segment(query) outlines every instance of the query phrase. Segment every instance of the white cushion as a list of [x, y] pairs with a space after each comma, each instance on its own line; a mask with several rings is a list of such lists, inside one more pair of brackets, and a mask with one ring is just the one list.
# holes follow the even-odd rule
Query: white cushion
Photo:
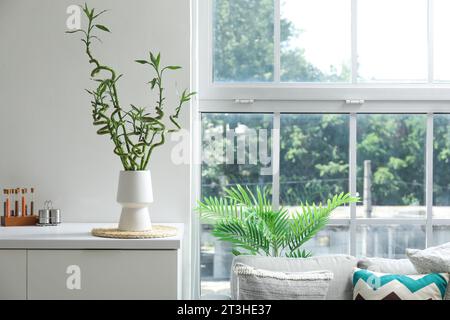
[[271, 271], [262, 269], [258, 269], [239, 263], [234, 265], [233, 271], [237, 279], [237, 293], [236, 298], [239, 300], [324, 300], [328, 291], [329, 283], [333, 279], [333, 274], [328, 271], [298, 272], [289, 272]]
[[[423, 250], [413, 249], [407, 249], [406, 254], [419, 273], [450, 273], [450, 242], [442, 245], [428, 248]], [[447, 289], [447, 292], [445, 300], [450, 300], [450, 285]]]
[[384, 273], [396, 274], [411, 275], [418, 274], [418, 273], [414, 266], [409, 259], [396, 259], [378, 258], [364, 258], [358, 261], [358, 268], [365, 269], [372, 271]]
[[447, 243], [440, 246], [432, 247], [423, 250], [411, 249], [407, 249], [406, 253], [409, 259], [416, 268], [418, 272], [423, 273], [429, 273], [450, 272], [450, 243]]
[[352, 275], [354, 267], [356, 267], [357, 262], [357, 258], [347, 255], [335, 255], [317, 256], [309, 258], [284, 258], [260, 256], [241, 255], [234, 258], [231, 275], [231, 291], [232, 299], [237, 299], [237, 281], [236, 276], [233, 271], [235, 265], [239, 263], [247, 265], [255, 268], [273, 271], [290, 272], [304, 272], [322, 270], [328, 270], [333, 273], [333, 278], [330, 282], [326, 300], [351, 300], [353, 295]]

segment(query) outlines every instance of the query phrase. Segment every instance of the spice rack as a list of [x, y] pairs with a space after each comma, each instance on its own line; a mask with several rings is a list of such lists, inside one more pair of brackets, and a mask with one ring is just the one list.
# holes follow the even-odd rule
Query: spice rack
[[30, 193], [29, 201], [27, 202], [28, 193], [28, 189], [24, 188], [17, 188], [15, 189], [4, 189], [3, 192], [4, 197], [3, 206], [3, 216], [1, 216], [1, 225], [6, 227], [11, 226], [28, 226], [35, 225], [38, 221], [38, 217], [34, 211], [34, 188], [31, 188]]
[[1, 219], [1, 225], [6, 227], [13, 226], [27, 226], [36, 225], [38, 221], [38, 217], [36, 215], [32, 215], [30, 216], [19, 216], [17, 217], [13, 216], [8, 217], [2, 216]]

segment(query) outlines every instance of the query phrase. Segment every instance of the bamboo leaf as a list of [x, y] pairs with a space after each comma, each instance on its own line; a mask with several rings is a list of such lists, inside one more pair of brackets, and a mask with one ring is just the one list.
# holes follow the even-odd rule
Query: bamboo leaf
[[155, 89], [154, 88], [157, 82], [157, 78], [152, 79], [149, 83], [150, 85], [151, 83], [151, 89]]
[[157, 56], [156, 56], [151, 52], [149, 52], [150, 60], [151, 62], [154, 66], [157, 71], [159, 69], [160, 59], [161, 57], [159, 52]]
[[101, 128], [97, 131], [97, 134], [101, 135], [105, 135], [110, 133], [109, 127], [107, 126], [105, 126]]
[[77, 29], [75, 30], [64, 31], [66, 32], [64, 33], [71, 34], [79, 32], [84, 32], [84, 31], [80, 29]]
[[173, 70], [177, 70], [183, 68], [180, 66], [168, 66], [164, 68], [166, 69]]
[[109, 10], [104, 10], [100, 12], [93, 16], [93, 20], [94, 19], [98, 17], [104, 13], [108, 11]]
[[155, 60], [155, 65], [157, 69], [159, 68], [161, 55], [160, 54], [159, 52]]
[[106, 32], [110, 32], [110, 30], [105, 26], [100, 24], [96, 24], [95, 27], [101, 30]]
[[[108, 123], [109, 122], [105, 120], [101, 120], [99, 121], [94, 121], [94, 123], [92, 124], [97, 125], [107, 125]], [[105, 128], [104, 126], [103, 128]]]

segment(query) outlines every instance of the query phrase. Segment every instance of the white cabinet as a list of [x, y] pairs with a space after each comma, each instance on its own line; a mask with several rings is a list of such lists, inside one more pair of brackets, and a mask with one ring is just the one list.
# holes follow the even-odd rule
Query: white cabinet
[[180, 297], [180, 248], [182, 233], [182, 225], [177, 225], [179, 232], [177, 237], [162, 239], [149, 239], [131, 240], [109, 239], [92, 237], [88, 231], [97, 225], [67, 224], [60, 227], [45, 229], [34, 227], [0, 228], [0, 299], [176, 299]]
[[137, 251], [131, 250], [28, 250], [28, 299], [177, 299], [177, 250], [141, 250]]
[[0, 300], [10, 299], [21, 300], [26, 298], [26, 285], [27, 287], [26, 278], [26, 250], [0, 250]]

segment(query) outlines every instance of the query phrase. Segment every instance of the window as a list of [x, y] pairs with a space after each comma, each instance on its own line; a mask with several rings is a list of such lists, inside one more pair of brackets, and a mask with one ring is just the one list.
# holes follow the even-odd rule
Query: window
[[[302, 202], [322, 202], [334, 194], [348, 192], [353, 181], [362, 201], [354, 206], [340, 208], [333, 213], [330, 224], [316, 235], [305, 247], [317, 255], [336, 253], [393, 258], [404, 258], [406, 248], [422, 248], [447, 241], [450, 222], [450, 172], [448, 165], [450, 158], [450, 114], [425, 115], [421, 114], [296, 114], [290, 113], [258, 114], [203, 113], [202, 120], [203, 141], [202, 196], [221, 195], [224, 187], [238, 184], [247, 185], [253, 189], [257, 186], [272, 188], [274, 183], [279, 185], [272, 190], [279, 190], [278, 194], [271, 194], [285, 207], [295, 211]], [[201, 272], [204, 292], [223, 292], [227, 290], [232, 257], [229, 245], [215, 241], [210, 234], [211, 226], [203, 224], [201, 250]], [[427, 208], [427, 162], [427, 153], [434, 154], [434, 195], [433, 218]], [[278, 171], [273, 167], [275, 154], [273, 146], [279, 144], [279, 181], [275, 179], [273, 173]], [[280, 125], [280, 134], [275, 136], [272, 132], [278, 120]], [[431, 133], [434, 142], [427, 145], [427, 136]], [[356, 161], [349, 160], [352, 153], [357, 155]]]
[[274, 80], [274, 25], [273, 16], [274, 0], [242, 1], [215, 0], [213, 5], [214, 51], [214, 63], [213, 65], [214, 81], [221, 82], [265, 82]]
[[[301, 202], [313, 202], [318, 203], [331, 196], [343, 192], [348, 192], [349, 160], [349, 115], [331, 114], [324, 115], [320, 114], [281, 114], [280, 163], [280, 203], [285, 207], [295, 208]], [[334, 213], [334, 218], [349, 218], [350, 213], [348, 208], [341, 208]]]
[[439, 114], [435, 115], [434, 130], [435, 137], [434, 142], [434, 160], [433, 162], [434, 166], [433, 171], [434, 175], [433, 198], [434, 203], [433, 206], [433, 216], [438, 219], [441, 218], [450, 218], [450, 178], [449, 180], [450, 172], [450, 115]]
[[433, 242], [434, 244], [438, 245], [450, 242], [450, 226], [446, 225], [437, 225], [433, 227], [433, 236], [434, 234]]
[[366, 256], [373, 257], [395, 258], [396, 259], [405, 258], [405, 249], [410, 248], [421, 249], [425, 248], [426, 239], [425, 232], [425, 227], [418, 225], [403, 224], [399, 225], [361, 225], [357, 227], [356, 240], [356, 248], [357, 256], [364, 257]]
[[[367, 83], [429, 83], [449, 80], [447, 64], [449, 47], [446, 40], [448, 23], [446, 13], [450, 5], [445, 0], [246, 0], [213, 0], [212, 29], [213, 82], [258, 82]], [[429, 77], [429, 68], [435, 59], [436, 76]], [[432, 57], [429, 53], [433, 47], [429, 38], [433, 40], [437, 49]], [[431, 21], [435, 28], [428, 28]]]
[[358, 162], [357, 175], [357, 190], [364, 200], [363, 205], [357, 207], [357, 216], [367, 218], [416, 218], [425, 216], [425, 159], [426, 127], [426, 115], [396, 114], [359, 114], [357, 121]]
[[427, 15], [427, 0], [359, 0], [357, 6], [357, 28], [358, 82], [399, 82], [404, 83], [427, 82], [427, 34], [428, 30]]
[[343, 225], [335, 224], [332, 222], [318, 233], [316, 236], [305, 244], [304, 249], [314, 252], [314, 255], [335, 254], [348, 254], [350, 250], [350, 231], [348, 225]]
[[[271, 189], [272, 185], [271, 150], [271, 133], [273, 121], [273, 116], [269, 114], [238, 114], [216, 113], [203, 113], [202, 118], [202, 142], [201, 193], [202, 197], [217, 196], [223, 196], [223, 188], [239, 184], [247, 186], [254, 191], [258, 187]], [[229, 290], [229, 281], [232, 258], [231, 249], [228, 243], [217, 241], [211, 234], [211, 226], [203, 223], [201, 230], [200, 272], [202, 281], [202, 293], [222, 293]]]
[[[200, 195], [221, 195], [223, 187], [237, 184], [270, 188], [274, 204], [296, 210], [302, 201], [320, 202], [337, 193], [348, 192], [361, 197], [361, 203], [340, 208], [333, 213], [329, 224], [304, 246], [316, 255], [337, 253], [392, 258], [404, 258], [406, 248], [422, 248], [450, 241], [450, 84], [450, 47], [447, 37], [450, 26], [446, 14], [450, 6], [447, 0], [208, 0], [199, 2], [199, 89], [198, 112], [202, 115], [198, 127], [203, 132], [197, 151], [202, 154]], [[202, 293], [229, 291], [229, 275], [232, 256], [228, 244], [216, 241], [211, 235], [211, 226], [203, 224], [201, 234], [201, 265]]]
[[[450, 63], [448, 58], [450, 49], [447, 39], [449, 24], [446, 14], [450, 6], [447, 0], [233, 0], [206, 0], [200, 2], [202, 18], [199, 25], [200, 61], [200, 99], [235, 99], [241, 96], [249, 96], [253, 99], [289, 100], [306, 99], [330, 100], [337, 99], [343, 100], [356, 97], [360, 99], [412, 99], [429, 100], [448, 99], [448, 92], [441, 90], [450, 84]], [[310, 90], [293, 90], [306, 87]], [[416, 88], [408, 93], [406, 88]], [[388, 89], [380, 91], [375, 88]]]
[[213, 196], [220, 195], [224, 186], [243, 184], [250, 186], [270, 186], [272, 182], [271, 155], [271, 133], [273, 118], [271, 114], [253, 114], [205, 113], [202, 117], [203, 146], [202, 163], [202, 195], [207, 196]]
[[351, 82], [351, 0], [281, 0], [280, 18], [280, 45], [281, 65], [280, 76], [282, 82]]
[[443, 83], [450, 81], [450, 61], [448, 58], [450, 54], [450, 45], [448, 41], [448, 31], [450, 28], [450, 21], [448, 18], [448, 12], [450, 12], [450, 2], [447, 0], [434, 0], [433, 3], [434, 10], [433, 11], [433, 45], [434, 77], [435, 81]]

